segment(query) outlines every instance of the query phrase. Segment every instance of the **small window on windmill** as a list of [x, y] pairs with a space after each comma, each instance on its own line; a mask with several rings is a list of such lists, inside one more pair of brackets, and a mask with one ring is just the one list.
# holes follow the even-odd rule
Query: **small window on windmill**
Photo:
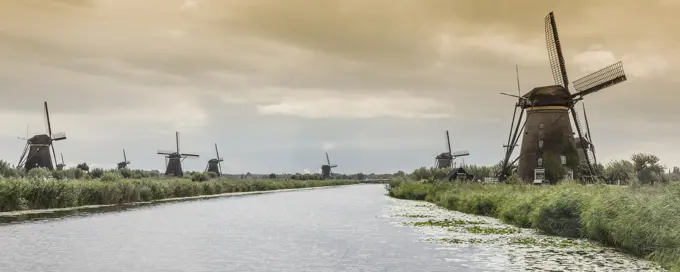
[[543, 160], [542, 158], [538, 158], [537, 162], [537, 166], [539, 167], [543, 167]]
[[562, 155], [560, 156], [561, 160], [561, 164], [564, 165], [568, 164], [567, 163], [567, 161], [566, 156]]
[[538, 144], [539, 149], [542, 149], [543, 147], [544, 142], [543, 139], [539, 139]]
[[545, 180], [545, 169], [535, 169], [534, 172], [534, 180], [537, 181], [541, 181]]

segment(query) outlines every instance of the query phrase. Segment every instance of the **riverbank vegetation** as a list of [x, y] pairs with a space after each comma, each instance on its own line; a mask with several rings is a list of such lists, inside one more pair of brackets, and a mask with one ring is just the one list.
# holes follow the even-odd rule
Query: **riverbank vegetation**
[[118, 170], [84, 169], [80, 166], [72, 169], [51, 171], [40, 168], [33, 169], [25, 174], [13, 168], [9, 167], [7, 163], [0, 161], [0, 212], [42, 209], [65, 208], [92, 205], [104, 205], [143, 202], [173, 198], [188, 197], [229, 193], [277, 190], [355, 184], [360, 181], [334, 179], [330, 180], [310, 180], [266, 179], [238, 179], [222, 177], [218, 177], [213, 173], [189, 173], [183, 178], [162, 177], [158, 171], [149, 171], [122, 169]]
[[[680, 271], [680, 183], [675, 181], [680, 180], [677, 168], [667, 173], [658, 164], [658, 159], [651, 158], [654, 163], [643, 164], [624, 160], [612, 162], [604, 169], [605, 173], [616, 174], [617, 184], [629, 186], [618, 186], [601, 182], [597, 184], [584, 185], [574, 181], [563, 181], [557, 185], [537, 186], [515, 182], [508, 184], [473, 182], [455, 182], [443, 181], [439, 170], [421, 168], [406, 176], [394, 179], [386, 186], [391, 197], [414, 200], [424, 200], [449, 209], [472, 214], [495, 217], [506, 223], [519, 227], [536, 229], [547, 234], [572, 238], [587, 238], [622, 250], [631, 254], [659, 262], [674, 271]], [[641, 157], [633, 155], [633, 159]]]

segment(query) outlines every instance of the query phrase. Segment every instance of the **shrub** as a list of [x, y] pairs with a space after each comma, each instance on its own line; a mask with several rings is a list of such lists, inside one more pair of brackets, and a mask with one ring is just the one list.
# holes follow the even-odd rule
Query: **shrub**
[[104, 173], [104, 170], [101, 168], [94, 168], [89, 171], [89, 176], [92, 178], [99, 178], [103, 177]]
[[209, 180], [208, 175], [204, 173], [193, 173], [191, 176], [191, 180], [196, 182], [200, 182], [207, 181]]

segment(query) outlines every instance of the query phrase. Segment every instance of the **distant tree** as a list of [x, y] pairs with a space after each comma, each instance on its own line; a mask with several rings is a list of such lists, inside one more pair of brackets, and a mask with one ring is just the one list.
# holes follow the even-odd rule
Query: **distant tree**
[[362, 173], [358, 173], [357, 175], [357, 179], [360, 180], [364, 180], [366, 179], [366, 175]]
[[404, 172], [400, 170], [398, 171], [393, 175], [396, 177], [403, 177], [405, 176], [405, 172]]
[[631, 161], [632, 159], [634, 165], [638, 180], [642, 183], [649, 184], [653, 184], [662, 181], [661, 177], [664, 173], [665, 167], [658, 164], [659, 159], [656, 155], [645, 153], [636, 153], [631, 156]]
[[625, 160], [611, 161], [606, 167], [604, 171], [604, 176], [607, 181], [614, 182], [620, 181], [623, 184], [628, 184], [636, 178], [635, 165], [629, 161]]
[[270, 174], [269, 175], [269, 179], [276, 179], [277, 178], [276, 174], [272, 173]]
[[87, 163], [83, 162], [83, 163], [78, 164], [76, 168], [79, 169], [80, 169], [85, 172], [89, 172], [90, 169]]
[[678, 166], [674, 167], [673, 168], [672, 173], [675, 174], [680, 174], [680, 167], [676, 167]]

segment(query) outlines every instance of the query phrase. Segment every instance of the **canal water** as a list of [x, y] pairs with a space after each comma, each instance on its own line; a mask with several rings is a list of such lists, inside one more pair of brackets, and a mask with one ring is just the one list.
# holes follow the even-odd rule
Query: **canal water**
[[[437, 208], [425, 203], [386, 198], [384, 185], [354, 185], [341, 187], [246, 196], [231, 197], [149, 206], [118, 212], [94, 213], [89, 215], [0, 225], [0, 270], [16, 272], [25, 271], [63, 271], [67, 272], [118, 271], [170, 272], [237, 271], [514, 271], [626, 271], [653, 270], [653, 265], [621, 255], [600, 252], [597, 256], [615, 256], [611, 258], [573, 259], [572, 263], [555, 261], [555, 256], [565, 255], [541, 248], [533, 252], [510, 249], [506, 246], [490, 243], [442, 243], [442, 236], [470, 235], [447, 229], [413, 226], [412, 221], [470, 216]], [[588, 262], [600, 262], [589, 266]]]

